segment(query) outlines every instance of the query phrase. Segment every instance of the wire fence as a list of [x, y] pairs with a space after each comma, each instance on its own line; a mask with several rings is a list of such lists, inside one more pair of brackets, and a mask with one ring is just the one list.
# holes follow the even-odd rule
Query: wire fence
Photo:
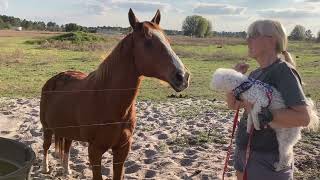
[[[43, 95], [50, 94], [59, 94], [64, 93], [69, 94], [80, 93], [97, 92], [101, 92], [122, 91], [120, 92], [127, 91], [141, 90], [150, 89], [148, 90], [161, 89], [159, 88], [128, 88], [126, 89], [110, 89], [88, 90], [83, 90], [61, 91], [43, 91], [42, 93]], [[127, 124], [131, 124], [131, 122], [112, 122], [108, 123], [86, 124], [78, 125], [62, 126], [52, 127], [48, 127], [44, 129], [53, 130], [63, 129], [74, 128], [84, 128], [100, 126], [109, 126]], [[212, 174], [212, 176], [217, 176], [217, 174], [213, 173], [212, 170], [206, 170], [205, 167], [194, 168], [190, 167], [174, 167], [170, 166], [170, 171], [173, 169], [178, 169], [183, 171], [190, 175], [189, 176], [185, 175], [184, 178], [188, 179], [199, 174], [203, 173]], [[168, 176], [166, 176], [164, 171], [159, 170], [160, 166], [165, 168], [167, 166], [161, 165], [161, 161], [159, 166], [159, 164], [157, 165], [157, 169], [153, 168], [149, 168], [139, 167], [139, 171], [140, 170], [152, 171], [158, 173], [157, 177], [162, 177], [166, 178]], [[162, 160], [168, 160], [167, 158], [173, 159], [172, 158], [172, 156], [152, 156], [154, 157], [149, 157], [141, 160], [155, 160], [153, 159]], [[203, 159], [200, 161], [196, 161], [196, 162], [201, 164], [202, 163], [204, 164], [212, 161], [213, 160], [209, 158], [205, 159], [201, 158]], [[112, 163], [113, 165], [124, 164], [131, 158], [127, 158], [127, 160], [122, 162], [118, 162]], [[182, 127], [179, 127], [181, 128], [177, 130], [177, 134], [176, 137], [178, 137]], [[103, 165], [99, 164], [101, 165], [91, 165], [92, 168], [96, 167], [100, 167]], [[131, 164], [133, 165], [125, 166], [125, 168], [130, 168], [137, 164]], [[192, 158], [183, 157], [184, 160], [188, 159], [191, 160], [196, 160]], [[223, 160], [221, 160], [221, 168], [223, 165]], [[183, 159], [174, 158], [179, 161]], [[149, 178], [145, 178], [142, 179], [155, 179], [153, 178]], [[196, 114], [195, 117], [196, 117], [200, 114]], [[129, 138], [132, 138], [134, 134], [131, 134], [133, 135]]]

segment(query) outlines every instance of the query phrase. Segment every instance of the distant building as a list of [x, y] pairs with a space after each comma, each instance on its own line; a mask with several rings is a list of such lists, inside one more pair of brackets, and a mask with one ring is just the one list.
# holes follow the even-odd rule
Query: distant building
[[16, 27], [16, 31], [22, 31], [22, 27]]

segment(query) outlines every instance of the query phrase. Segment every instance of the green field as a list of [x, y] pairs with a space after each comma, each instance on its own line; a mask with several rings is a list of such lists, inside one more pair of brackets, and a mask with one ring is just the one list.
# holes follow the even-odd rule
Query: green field
[[[93, 71], [98, 65], [107, 55], [121, 38], [112, 36], [105, 38], [107, 39], [103, 46], [97, 50], [82, 48], [83, 49], [51, 47], [44, 47], [37, 44], [29, 44], [24, 42], [41, 38], [41, 34], [29, 34], [21, 36], [2, 35], [0, 30], [0, 97], [39, 97], [41, 88], [47, 79], [56, 74], [62, 71], [69, 70], [78, 70], [86, 72]], [[173, 48], [191, 72], [191, 82], [190, 86], [186, 91], [182, 92], [182, 97], [206, 99], [221, 99], [222, 95], [210, 90], [209, 84], [212, 74], [217, 67], [231, 67], [238, 62], [243, 61], [247, 61], [251, 66], [250, 70], [256, 69], [257, 65], [255, 61], [247, 58], [247, 47], [245, 41], [240, 39], [214, 38], [201, 39], [182, 37], [170, 37]], [[320, 100], [320, 93], [318, 90], [320, 87], [320, 73], [319, 69], [320, 63], [320, 43], [304, 42], [290, 42], [289, 47], [289, 52], [292, 52], [296, 60], [305, 85], [305, 90], [306, 94], [319, 102]], [[146, 78], [142, 85], [142, 89], [140, 92], [139, 99], [159, 100], [166, 100], [168, 95], [181, 95], [175, 93], [172, 89], [155, 79]]]

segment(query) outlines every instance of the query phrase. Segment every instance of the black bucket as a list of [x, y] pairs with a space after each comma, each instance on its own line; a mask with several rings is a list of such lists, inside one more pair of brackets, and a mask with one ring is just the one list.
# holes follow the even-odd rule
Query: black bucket
[[30, 171], [33, 163], [35, 159], [35, 154], [33, 150], [31, 148], [24, 144], [20, 142], [14, 140], [3, 138], [0, 137], [0, 180], [23, 180], [30, 179]]

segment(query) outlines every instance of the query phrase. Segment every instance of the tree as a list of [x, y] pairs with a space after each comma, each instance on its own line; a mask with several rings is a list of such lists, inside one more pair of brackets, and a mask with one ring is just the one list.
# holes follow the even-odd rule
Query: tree
[[320, 30], [317, 35], [317, 42], [320, 42]]
[[311, 30], [310, 29], [305, 32], [306, 40], [309, 41], [315, 40], [314, 39], [314, 37]]
[[6, 26], [6, 22], [5, 24], [1, 17], [0, 16], [0, 29], [5, 29], [7, 25]]
[[[205, 37], [208, 35], [212, 28], [212, 24], [206, 19], [202, 17], [197, 15], [192, 15], [194, 16], [187, 16], [183, 23], [182, 29], [184, 33], [184, 35], [190, 36]], [[211, 29], [208, 29], [209, 28]]]
[[211, 36], [212, 34], [212, 24], [209, 20], [208, 22], [208, 26], [205, 34], [205, 37]]
[[48, 22], [46, 28], [47, 26], [47, 30], [50, 31], [60, 31], [60, 26], [58, 25], [54, 22]]
[[204, 17], [203, 19], [202, 17], [198, 19], [198, 21], [195, 34], [197, 37], [201, 37], [201, 38], [205, 37], [205, 34], [207, 30], [208, 26], [208, 22]]
[[65, 31], [68, 32], [78, 31], [81, 30], [81, 26], [78, 25], [74, 23], [68, 23], [70, 24], [66, 24], [65, 27]]
[[24, 19], [21, 23], [21, 25], [23, 28], [24, 29], [28, 30], [33, 28], [33, 23], [30, 21], [28, 21]]
[[37, 30], [41, 30], [42, 31], [46, 29], [46, 24], [44, 22], [40, 21], [38, 22], [33, 22], [32, 27], [33, 25], [33, 29]]
[[296, 25], [292, 31], [289, 37], [290, 40], [296, 40], [301, 41], [306, 39], [305, 29], [306, 28], [301, 25]]
[[191, 36], [195, 35], [196, 31], [196, 26], [197, 28], [198, 19], [201, 17], [199, 16], [196, 15], [192, 16], [187, 16], [183, 23], [182, 30], [184, 31], [184, 35]]

